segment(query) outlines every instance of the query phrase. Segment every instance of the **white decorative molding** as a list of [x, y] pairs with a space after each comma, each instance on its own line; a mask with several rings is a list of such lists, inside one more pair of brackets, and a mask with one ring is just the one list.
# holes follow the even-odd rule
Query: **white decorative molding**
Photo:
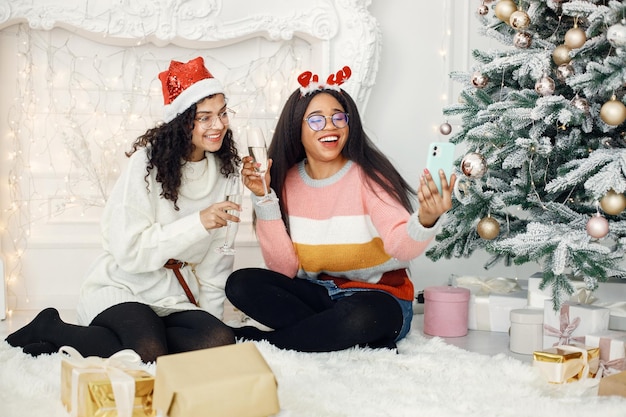
[[[0, 100], [0, 131], [7, 132], [0, 142], [0, 170], [0, 196], [0, 245], [5, 256], [6, 281], [10, 297], [15, 298], [18, 307], [40, 308], [50, 305], [72, 308], [89, 260], [100, 251], [99, 215], [109, 190], [126, 161], [124, 153], [134, 139], [161, 118], [162, 104], [160, 86], [154, 75], [166, 68], [171, 59], [184, 60], [203, 55], [208, 68], [225, 85], [230, 104], [238, 113], [231, 126], [236, 133], [249, 124], [261, 126], [270, 134], [285, 98], [296, 88], [298, 71], [310, 70], [324, 77], [349, 64], [353, 77], [343, 85], [364, 112], [378, 69], [382, 37], [377, 23], [368, 10], [372, 0], [116, 0], [0, 0], [0, 75], [16, 82], [8, 86]], [[261, 265], [260, 255], [250, 220], [245, 218], [237, 238], [237, 267]]]
[[290, 0], [288, 8], [285, 1], [223, 0], [48, 0], [43, 5], [31, 0], [14, 0], [0, 5], [0, 29], [26, 21], [31, 29], [50, 30], [56, 27], [64, 28], [84, 37], [103, 44], [134, 46], [146, 43], [162, 46], [170, 44], [199, 49], [220, 47], [254, 37], [262, 37], [274, 41], [289, 40], [296, 36], [309, 42], [319, 58], [313, 71], [327, 75], [348, 64], [353, 69], [353, 80], [346, 87], [363, 109], [366, 105], [370, 90], [374, 84], [380, 56], [381, 34], [377, 23], [367, 10], [372, 0]]

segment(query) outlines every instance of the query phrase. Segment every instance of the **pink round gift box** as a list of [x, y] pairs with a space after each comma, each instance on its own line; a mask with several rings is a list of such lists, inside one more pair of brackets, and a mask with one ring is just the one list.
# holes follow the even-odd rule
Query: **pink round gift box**
[[449, 337], [458, 337], [465, 336], [468, 332], [468, 306], [470, 295], [469, 289], [459, 287], [443, 286], [434, 286], [424, 288], [424, 333], [432, 336]]

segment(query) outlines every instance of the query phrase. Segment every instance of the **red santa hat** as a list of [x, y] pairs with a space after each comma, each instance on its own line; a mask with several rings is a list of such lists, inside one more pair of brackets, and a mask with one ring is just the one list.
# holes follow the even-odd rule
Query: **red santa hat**
[[190, 106], [208, 96], [220, 93], [224, 93], [222, 85], [204, 66], [204, 61], [201, 56], [184, 63], [172, 60], [169, 67], [166, 71], [160, 73], [159, 78], [162, 84], [164, 103], [164, 121], [169, 122], [189, 108]]

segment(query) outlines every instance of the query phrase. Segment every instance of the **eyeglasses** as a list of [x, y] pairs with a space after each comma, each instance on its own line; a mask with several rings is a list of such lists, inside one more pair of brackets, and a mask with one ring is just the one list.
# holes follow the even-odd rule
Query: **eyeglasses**
[[348, 113], [342, 112], [337, 112], [331, 116], [317, 115], [312, 115], [304, 119], [307, 123], [310, 128], [314, 131], [319, 131], [323, 130], [326, 126], [326, 120], [329, 119], [331, 120], [333, 125], [337, 128], [343, 128], [347, 126], [349, 121], [349, 117]]
[[227, 108], [225, 111], [216, 115], [204, 115], [193, 119], [198, 122], [199, 126], [204, 129], [209, 129], [214, 127], [218, 119], [218, 118], [224, 126], [229, 125], [229, 117], [236, 113], [232, 110]]

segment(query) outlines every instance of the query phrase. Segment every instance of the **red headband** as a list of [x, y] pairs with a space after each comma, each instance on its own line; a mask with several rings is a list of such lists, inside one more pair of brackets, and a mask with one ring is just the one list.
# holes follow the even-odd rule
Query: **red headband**
[[301, 86], [300, 89], [302, 96], [306, 95], [318, 89], [331, 89], [339, 91], [340, 89], [340, 85], [350, 78], [352, 72], [349, 66], [344, 66], [343, 68], [335, 73], [328, 76], [325, 84], [320, 84], [318, 75], [314, 74], [310, 71], [306, 71], [299, 75], [297, 79]]

